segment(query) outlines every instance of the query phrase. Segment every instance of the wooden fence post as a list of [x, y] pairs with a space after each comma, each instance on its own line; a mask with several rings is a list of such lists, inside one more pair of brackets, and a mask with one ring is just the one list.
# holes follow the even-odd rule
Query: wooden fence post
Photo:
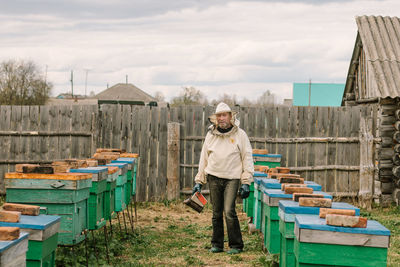
[[359, 191], [358, 197], [359, 199], [359, 204], [361, 207], [370, 209], [371, 207], [373, 197], [374, 177], [374, 169], [375, 171], [374, 162], [374, 140], [372, 132], [372, 128], [369, 124], [369, 116], [364, 117], [360, 115], [360, 129], [359, 133], [360, 139], [360, 168]]
[[179, 154], [180, 150], [180, 128], [179, 123], [173, 122], [168, 124], [168, 137], [167, 141], [168, 145], [167, 150], [168, 150], [167, 159], [167, 196], [168, 200], [176, 199], [180, 197], [180, 184], [179, 173], [180, 161], [179, 163], [180, 158]]

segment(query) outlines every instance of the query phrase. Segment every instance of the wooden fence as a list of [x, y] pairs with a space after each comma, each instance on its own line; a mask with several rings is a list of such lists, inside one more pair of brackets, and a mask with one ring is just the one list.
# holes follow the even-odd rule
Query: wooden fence
[[[180, 126], [180, 160], [179, 165], [180, 187], [182, 191], [189, 190], [193, 185], [193, 179], [196, 173], [203, 140], [209, 126], [208, 117], [214, 112], [214, 107], [190, 106], [171, 108], [165, 108], [123, 105], [102, 105], [92, 106], [0, 106], [0, 188], [3, 188], [3, 173], [13, 170], [15, 164], [21, 162], [47, 162], [58, 159], [90, 157], [97, 147], [111, 147], [122, 148], [140, 154], [139, 169], [137, 184], [139, 201], [166, 199], [168, 123], [177, 121]], [[282, 166], [288, 166], [309, 180], [313, 180], [323, 186], [323, 190], [345, 195], [356, 195], [360, 189], [360, 173], [364, 173], [360, 162], [374, 164], [374, 157], [368, 157], [363, 161], [360, 155], [360, 141], [365, 136], [360, 134], [360, 122], [362, 121], [370, 136], [375, 137], [375, 110], [367, 107], [291, 107], [257, 108], [237, 107], [242, 128], [246, 131], [254, 148], [266, 148], [272, 153], [282, 154]]]

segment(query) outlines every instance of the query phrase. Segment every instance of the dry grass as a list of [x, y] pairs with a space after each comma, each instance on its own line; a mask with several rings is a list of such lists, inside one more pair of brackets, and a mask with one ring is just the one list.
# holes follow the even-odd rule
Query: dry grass
[[[229, 255], [225, 253], [214, 254], [209, 252], [212, 229], [211, 224], [211, 211], [208, 207], [200, 214], [192, 210], [180, 202], [172, 203], [145, 203], [141, 205], [138, 211], [139, 217], [139, 221], [137, 225], [137, 229], [140, 239], [143, 239], [142, 244], [134, 245], [129, 248], [129, 255], [126, 259], [131, 265], [152, 266], [260, 266], [270, 266], [273, 259], [262, 251], [262, 238], [261, 234], [257, 234], [249, 235], [247, 229], [247, 219], [245, 214], [238, 209], [238, 213], [245, 244], [245, 251], [237, 255]], [[225, 250], [229, 249], [226, 241]]]

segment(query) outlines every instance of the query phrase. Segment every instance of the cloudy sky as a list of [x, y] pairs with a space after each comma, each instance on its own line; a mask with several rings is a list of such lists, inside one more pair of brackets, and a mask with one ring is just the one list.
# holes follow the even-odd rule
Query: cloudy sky
[[33, 60], [45, 71], [47, 65], [47, 77], [54, 85], [53, 96], [70, 90], [70, 71], [74, 70], [74, 93], [84, 94], [86, 69], [88, 69], [87, 92], [93, 91], [97, 93], [117, 83], [124, 82], [127, 74], [129, 81], [150, 94], [161, 91], [168, 100], [178, 95], [183, 86], [193, 86], [205, 93], [210, 100], [227, 93], [253, 100], [269, 89], [281, 99], [292, 97], [292, 82], [321, 82], [344, 83], [357, 32], [355, 16], [368, 15], [399, 16], [400, 1], [396, 0], [283, 0], [279, 1], [181, 0], [33, 0], [0, 1], [0, 60], [16, 59]]

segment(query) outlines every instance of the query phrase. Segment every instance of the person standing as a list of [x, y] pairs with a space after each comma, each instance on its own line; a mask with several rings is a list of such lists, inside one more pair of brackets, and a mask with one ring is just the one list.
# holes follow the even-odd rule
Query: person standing
[[208, 118], [212, 123], [205, 138], [201, 153], [198, 172], [195, 178], [195, 185], [192, 193], [201, 192], [202, 185], [209, 183], [210, 193], [210, 197], [213, 212], [212, 221], [213, 232], [211, 242], [212, 248], [209, 250], [214, 253], [224, 252], [224, 235], [223, 216], [224, 214], [227, 230], [230, 250], [226, 253], [231, 254], [236, 254], [242, 252], [244, 247], [239, 221], [235, 209], [235, 204], [238, 188], [242, 199], [248, 198], [250, 191], [250, 185], [253, 180], [254, 169], [251, 144], [247, 135], [239, 126], [239, 122], [236, 118], [236, 113], [232, 111], [227, 104], [222, 102], [217, 105], [215, 113]]

